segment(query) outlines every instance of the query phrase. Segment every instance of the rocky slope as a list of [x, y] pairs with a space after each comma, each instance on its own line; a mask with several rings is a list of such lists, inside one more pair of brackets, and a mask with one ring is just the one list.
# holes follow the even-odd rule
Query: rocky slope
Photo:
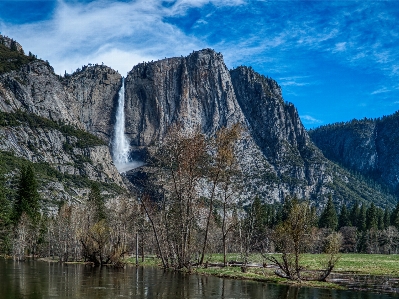
[[373, 119], [355, 120], [345, 123], [340, 123], [324, 126], [310, 131], [311, 138], [327, 157], [355, 171], [357, 171], [388, 186], [393, 191], [399, 192], [399, 130], [399, 111], [394, 114], [378, 119]]
[[[171, 124], [180, 123], [185, 129], [199, 127], [206, 135], [211, 136], [221, 127], [239, 123], [244, 127], [244, 135], [239, 144], [239, 153], [241, 165], [247, 176], [243, 196], [247, 199], [257, 195], [270, 202], [283, 200], [288, 195], [295, 195], [301, 198], [310, 198], [315, 202], [319, 201], [321, 205], [326, 194], [333, 192], [337, 201], [372, 200], [370, 194], [378, 193], [365, 186], [349, 173], [327, 160], [311, 141], [299, 118], [296, 108], [283, 100], [280, 88], [276, 82], [258, 74], [250, 68], [242, 67], [229, 71], [225, 65], [221, 54], [209, 49], [191, 53], [188, 57], [172, 58], [136, 65], [126, 78], [126, 128], [133, 149], [148, 148], [160, 142]], [[137, 175], [137, 170], [128, 175], [133, 181], [138, 177], [143, 178], [144, 173]], [[385, 202], [390, 201], [383, 194], [374, 197]]]
[[[4, 61], [0, 61], [0, 68], [9, 70], [0, 74], [0, 108], [1, 114], [0, 137], [0, 151], [9, 152], [19, 159], [25, 159], [35, 163], [45, 163], [63, 175], [81, 177], [95, 181], [123, 186], [122, 178], [112, 163], [109, 146], [113, 130], [114, 117], [118, 94], [121, 84], [121, 76], [115, 71], [105, 66], [94, 65], [77, 70], [74, 74], [61, 77], [55, 74], [48, 62], [25, 56], [22, 50], [12, 49], [11, 44], [3, 43], [0, 48], [3, 57], [13, 57]], [[9, 59], [23, 63], [22, 67], [18, 64], [7, 65]], [[72, 199], [74, 192], [60, 196]]]
[[[208, 49], [191, 53], [186, 57], [171, 58], [137, 65], [129, 73], [125, 82], [125, 102], [126, 128], [133, 154], [140, 152], [146, 154], [162, 140], [171, 124], [180, 123], [187, 131], [199, 128], [208, 136], [212, 136], [220, 128], [240, 123], [244, 131], [237, 147], [241, 166], [245, 174], [241, 197], [248, 200], [257, 195], [267, 202], [282, 201], [288, 195], [295, 195], [301, 198], [308, 198], [322, 206], [327, 194], [333, 193], [336, 202], [359, 200], [373, 201], [380, 206], [393, 201], [389, 195], [374, 189], [348, 172], [326, 159], [320, 150], [314, 146], [302, 124], [294, 105], [284, 102], [280, 88], [275, 81], [260, 75], [250, 68], [242, 67], [229, 71], [225, 65], [221, 54]], [[34, 162], [44, 181], [42, 193], [55, 195], [48, 190], [58, 189], [60, 197], [71, 199], [81, 197], [85, 192], [79, 182], [98, 181], [123, 187], [122, 179], [111, 160], [110, 150], [118, 93], [121, 86], [121, 75], [104, 65], [85, 66], [70, 75], [60, 76], [56, 75], [49, 63], [39, 60], [33, 55], [25, 56], [16, 43], [4, 42], [0, 46], [0, 152], [5, 162], [6, 175], [17, 173], [15, 167], [24, 159]], [[144, 167], [127, 174], [132, 179], [138, 176], [144, 177], [148, 168]]]

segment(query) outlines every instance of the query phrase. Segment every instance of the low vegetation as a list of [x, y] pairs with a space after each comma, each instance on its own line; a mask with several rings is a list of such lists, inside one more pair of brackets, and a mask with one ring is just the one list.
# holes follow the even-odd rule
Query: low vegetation
[[0, 74], [20, 69], [22, 66], [27, 64], [37, 59], [34, 55], [30, 54], [32, 55], [27, 56], [22, 52], [17, 50], [16, 44], [11, 44], [11, 48], [9, 48], [2, 44], [0, 39]]
[[[1, 112], [0, 110], [0, 126], [9, 126], [13, 127], [22, 125], [26, 125], [32, 129], [41, 128], [51, 129], [55, 129], [67, 136], [76, 137], [77, 141], [72, 146], [82, 148], [102, 145], [106, 145], [106, 143], [98, 137], [83, 130], [77, 129], [71, 125], [64, 124], [59, 122], [56, 122], [47, 118], [42, 117], [35, 114], [19, 110], [13, 113]], [[69, 148], [70, 144], [64, 144], [64, 148]]]

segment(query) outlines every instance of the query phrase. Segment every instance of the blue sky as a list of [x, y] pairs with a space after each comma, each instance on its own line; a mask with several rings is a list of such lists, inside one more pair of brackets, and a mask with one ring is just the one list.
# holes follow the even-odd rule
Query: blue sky
[[72, 72], [86, 63], [105, 63], [125, 75], [136, 63], [175, 56], [185, 56], [193, 51], [210, 47], [223, 54], [227, 66], [231, 68], [241, 65], [252, 66], [256, 71], [277, 81], [282, 88], [284, 99], [295, 104], [304, 124], [308, 128], [335, 122], [367, 117], [372, 118], [395, 113], [399, 108], [399, 1], [315, 1], [187, 0], [162, 1], [152, 0], [119, 1], [113, 0], [48, 0], [42, 1], [28, 0], [0, 1], [0, 32], [17, 40], [25, 49], [50, 62], [57, 73]]

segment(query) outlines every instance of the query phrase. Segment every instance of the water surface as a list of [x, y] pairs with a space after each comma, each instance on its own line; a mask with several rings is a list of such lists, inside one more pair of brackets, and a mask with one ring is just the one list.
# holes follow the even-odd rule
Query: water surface
[[209, 276], [187, 275], [170, 271], [165, 271], [153, 267], [137, 268], [132, 266], [120, 270], [104, 267], [95, 269], [91, 266], [40, 262], [36, 261], [18, 262], [0, 259], [0, 299], [39, 298], [74, 298], [97, 299], [110, 298], [114, 299], [121, 298], [153, 299], [151, 298], [190, 299], [198, 298], [209, 299], [218, 298], [225, 299], [229, 298], [306, 299], [322, 299], [333, 298], [356, 299], [372, 299], [393, 298], [394, 294], [384, 294], [368, 293], [357, 291], [340, 291], [324, 289], [302, 288], [256, 282], [217, 278]]

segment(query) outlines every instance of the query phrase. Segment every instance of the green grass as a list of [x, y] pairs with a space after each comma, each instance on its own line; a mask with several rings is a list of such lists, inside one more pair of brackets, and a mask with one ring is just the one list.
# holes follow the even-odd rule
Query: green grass
[[[399, 255], [395, 254], [391, 255], [373, 254], [342, 254], [334, 269], [334, 272], [345, 273], [352, 273], [370, 275], [379, 275], [384, 276], [399, 277]], [[317, 269], [326, 257], [324, 254], [305, 254], [302, 261], [305, 266], [310, 269]]]
[[[341, 254], [339, 259], [333, 272], [345, 274], [370, 275], [382, 276], [399, 277], [399, 255], [365, 254]], [[291, 281], [275, 276], [273, 268], [254, 267], [250, 267], [246, 273], [242, 272], [240, 267], [210, 267], [206, 268], [202, 267], [193, 267], [192, 272], [202, 275], [211, 275], [220, 277], [261, 281], [274, 283], [293, 284], [299, 284], [304, 286], [328, 288], [342, 289], [343, 287], [333, 283], [328, 282], [306, 281], [299, 282], [295, 281]], [[317, 270], [322, 268], [327, 258], [326, 254], [304, 254], [301, 259], [301, 263], [307, 270]], [[146, 258], [143, 264], [140, 259], [139, 265], [148, 266], [161, 266], [160, 260], [153, 256], [150, 258]], [[223, 254], [211, 254], [206, 256], [205, 260], [211, 263], [223, 263]], [[251, 254], [248, 260], [252, 263], [262, 263], [266, 260], [259, 254]], [[227, 261], [242, 261], [241, 254], [228, 254]], [[135, 265], [135, 258], [130, 258], [126, 261]]]
[[[335, 267], [333, 272], [346, 273], [352, 273], [370, 275], [388, 275], [394, 277], [399, 277], [399, 255], [397, 254], [388, 255], [378, 254], [352, 254], [340, 254], [340, 258]], [[304, 254], [301, 259], [301, 263], [306, 269], [313, 270], [321, 269], [327, 260], [328, 256], [324, 254]], [[207, 256], [206, 260], [212, 263], [223, 263], [223, 254], [212, 254]], [[260, 254], [251, 254], [249, 258], [250, 262], [262, 264], [265, 260]], [[228, 254], [227, 259], [229, 261], [242, 261], [241, 254]]]

